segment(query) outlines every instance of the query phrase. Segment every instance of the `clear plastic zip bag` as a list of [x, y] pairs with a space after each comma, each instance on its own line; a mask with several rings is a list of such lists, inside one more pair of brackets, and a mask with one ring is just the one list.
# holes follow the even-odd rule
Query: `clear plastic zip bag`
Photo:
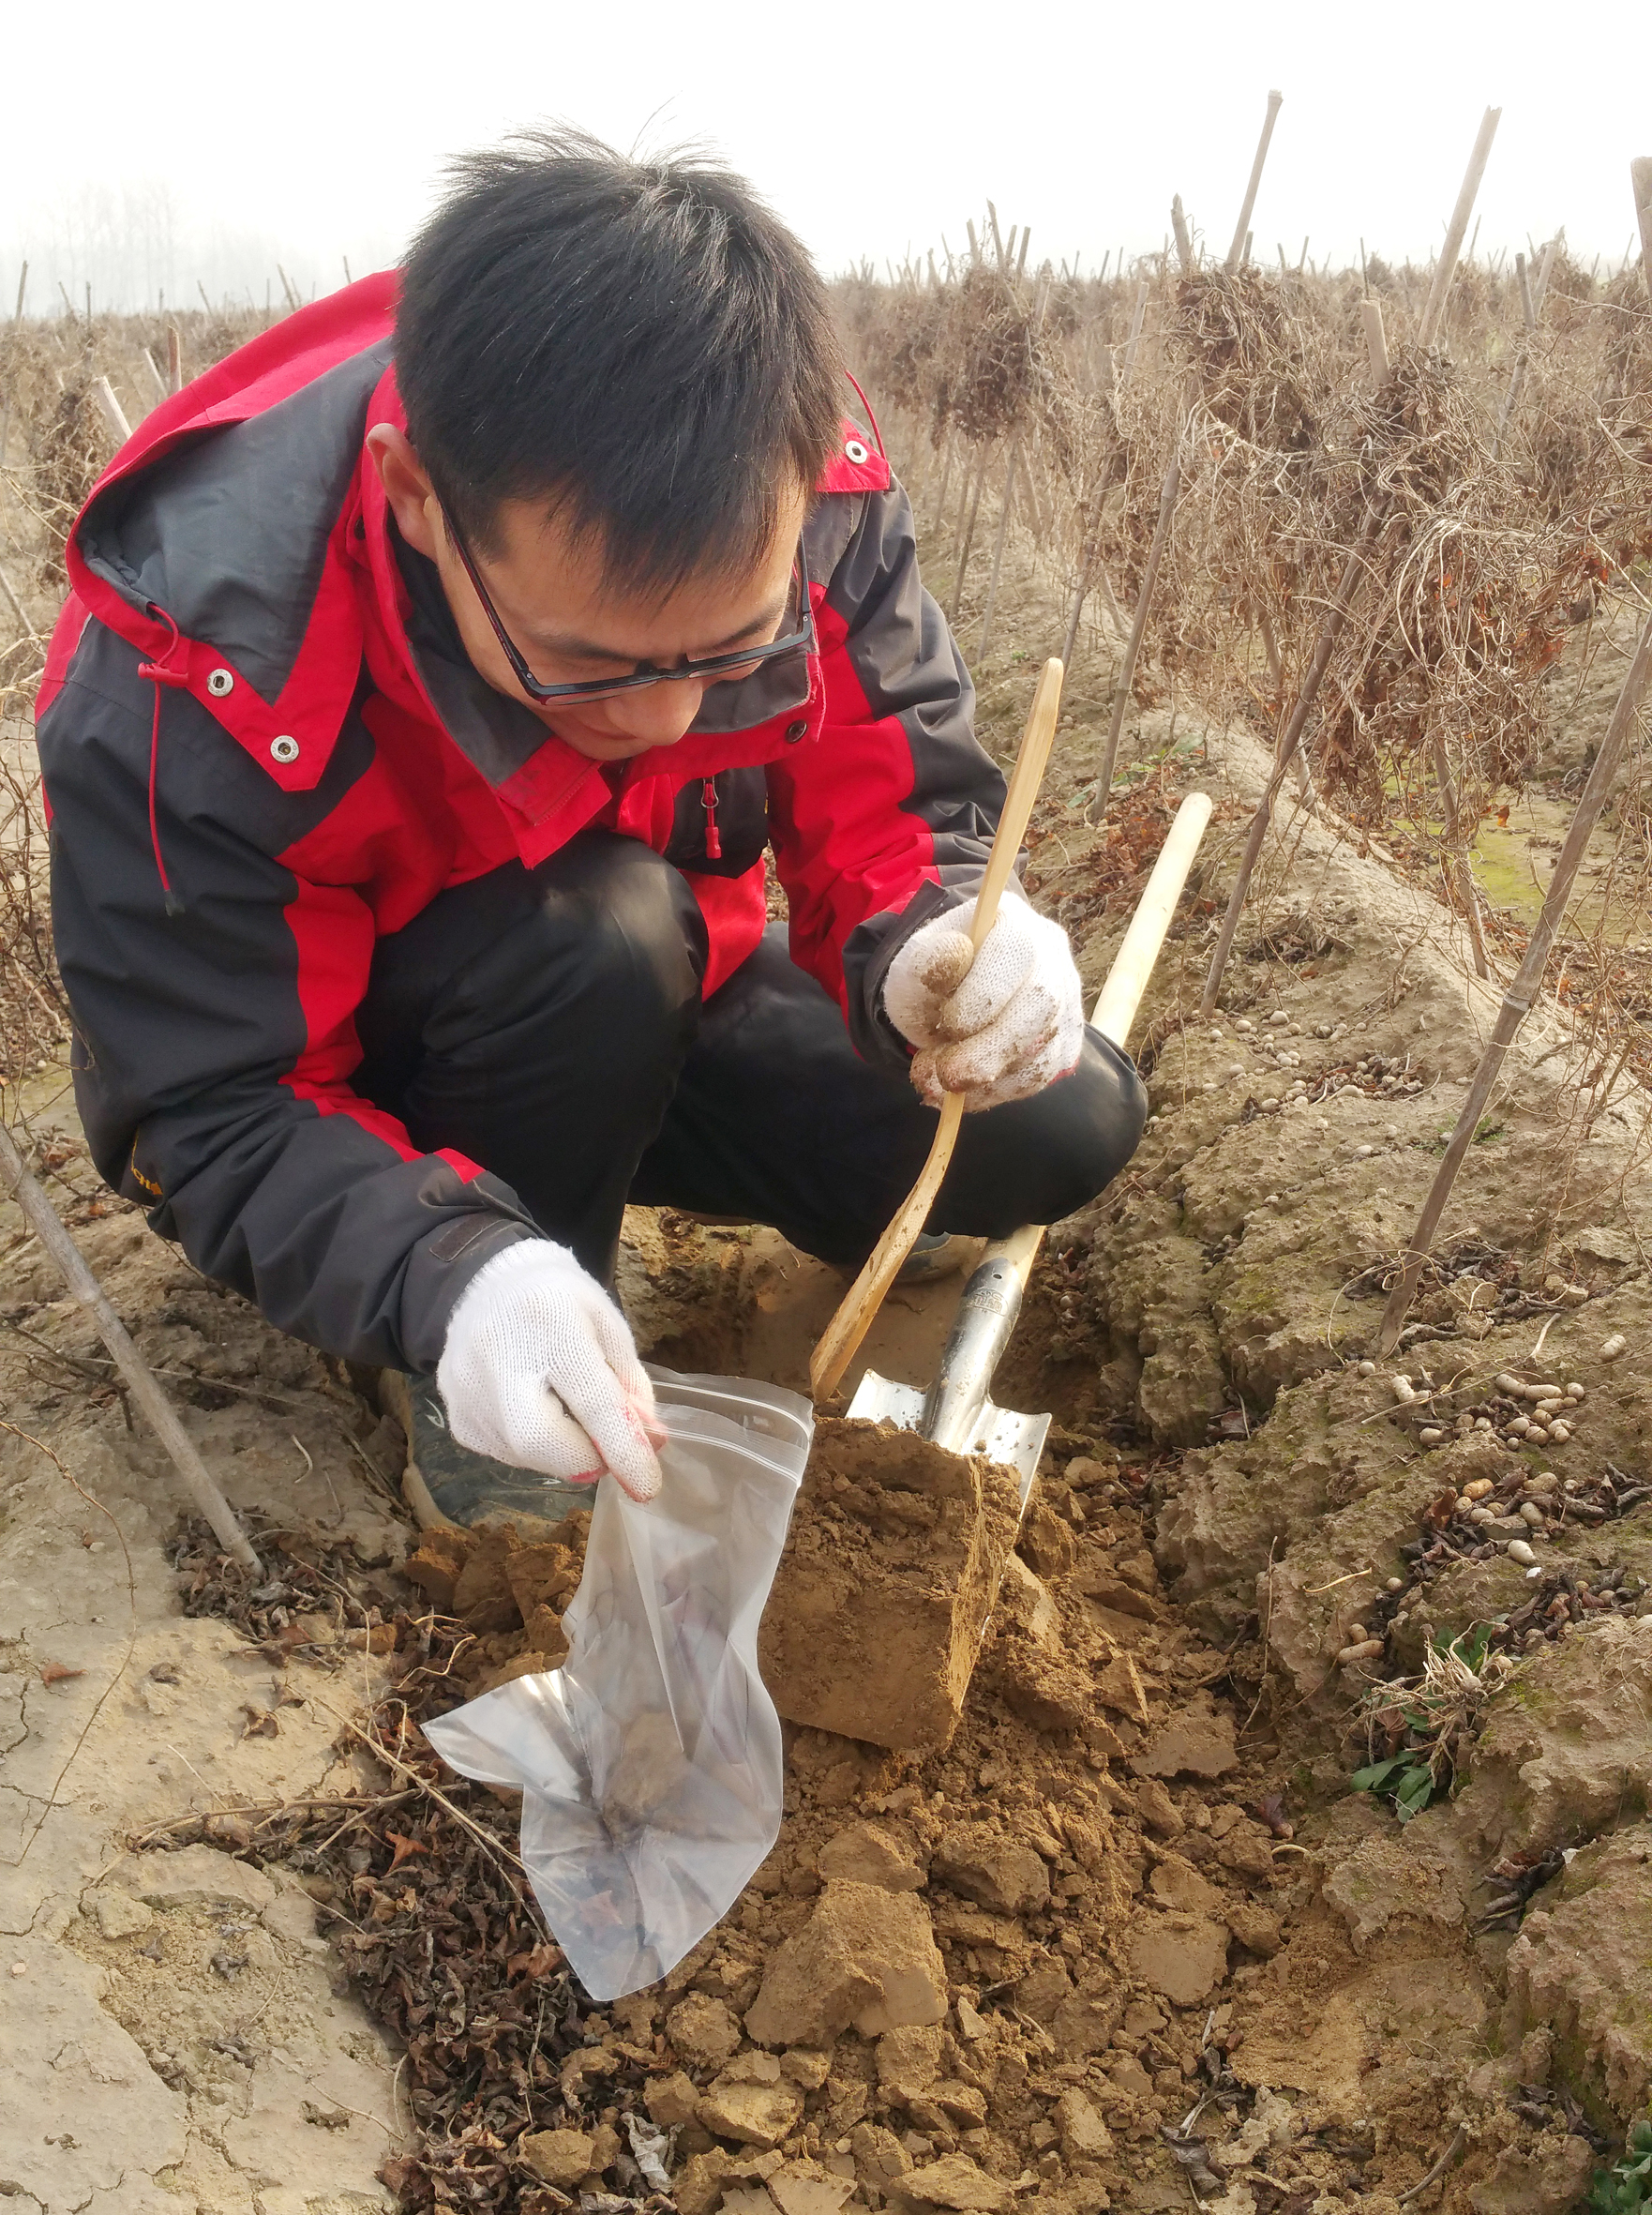
[[425, 1725], [440, 1756], [461, 1775], [522, 1790], [521, 1857], [549, 1927], [590, 1996], [607, 2001], [658, 1981], [728, 1910], [773, 1846], [782, 1816], [783, 1763], [779, 1720], [758, 1670], [757, 1636], [812, 1439], [812, 1408], [800, 1395], [754, 1381], [654, 1370], [665, 1484], [653, 1501], [637, 1504], [608, 1477], [597, 1486], [581, 1583], [563, 1620], [571, 1650], [560, 1670], [516, 1680]]

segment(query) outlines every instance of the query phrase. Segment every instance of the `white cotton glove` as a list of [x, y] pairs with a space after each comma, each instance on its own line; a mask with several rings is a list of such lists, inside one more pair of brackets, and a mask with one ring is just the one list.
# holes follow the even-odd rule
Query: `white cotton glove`
[[938, 1108], [945, 1092], [962, 1092], [967, 1112], [1029, 1096], [1076, 1066], [1084, 1041], [1082, 989], [1065, 930], [1038, 913], [1018, 894], [1007, 890], [980, 955], [971, 958], [969, 933], [975, 903], [956, 907], [920, 927], [896, 954], [885, 977], [882, 1002], [892, 1022], [918, 1050], [911, 1067], [912, 1081], [928, 1105]]
[[631, 1332], [617, 1305], [567, 1249], [545, 1239], [515, 1243], [483, 1267], [458, 1299], [435, 1377], [458, 1443], [499, 1460], [575, 1483], [593, 1483], [608, 1470], [640, 1502], [655, 1497], [663, 1480], [655, 1451], [664, 1435], [656, 1420], [652, 1384], [637, 1355]]

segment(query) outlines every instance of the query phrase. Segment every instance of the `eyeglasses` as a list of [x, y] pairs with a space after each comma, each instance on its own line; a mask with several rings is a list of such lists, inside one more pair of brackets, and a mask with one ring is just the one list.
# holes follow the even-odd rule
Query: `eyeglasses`
[[461, 534], [444, 513], [447, 530], [471, 583], [516, 679], [530, 698], [540, 703], [575, 700], [597, 700], [655, 685], [695, 679], [719, 680], [745, 674], [784, 655], [815, 651], [816, 636], [803, 543], [799, 541], [792, 575], [796, 603], [786, 633], [766, 644], [697, 659], [688, 657], [665, 670], [642, 661], [630, 675], [621, 678], [548, 685], [538, 679], [505, 629]]

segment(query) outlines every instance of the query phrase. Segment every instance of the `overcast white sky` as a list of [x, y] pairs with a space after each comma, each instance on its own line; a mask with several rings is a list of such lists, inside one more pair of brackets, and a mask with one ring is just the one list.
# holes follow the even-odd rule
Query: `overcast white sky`
[[1462, 0], [1401, 10], [1284, 1], [1120, 8], [1031, 0], [1012, 10], [972, 0], [835, 10], [741, 1], [623, 0], [621, 5], [358, 5], [356, 0], [289, 0], [275, 9], [175, 0], [150, 13], [83, 0], [72, 9], [10, 10], [5, 75], [26, 97], [8, 103], [0, 230], [0, 314], [8, 310], [22, 255], [30, 258], [29, 307], [54, 309], [58, 280], [101, 298], [249, 289], [261, 302], [278, 258], [308, 293], [391, 260], [436, 190], [444, 156], [546, 116], [566, 116], [620, 143], [699, 137], [715, 143], [772, 199], [830, 269], [954, 241], [990, 194], [1003, 220], [1031, 223], [1033, 260], [1157, 249], [1177, 190], [1218, 250], [1226, 249], [1270, 85], [1285, 95], [1254, 219], [1258, 249], [1353, 261], [1359, 237], [1389, 258], [1424, 258], [1440, 237], [1484, 105], [1504, 109], [1480, 202], [1480, 256], [1566, 228], [1574, 252], [1618, 261], [1634, 227], [1627, 164], [1652, 150], [1652, 7], [1647, 0], [1595, 0], [1587, 8], [1530, 0]]

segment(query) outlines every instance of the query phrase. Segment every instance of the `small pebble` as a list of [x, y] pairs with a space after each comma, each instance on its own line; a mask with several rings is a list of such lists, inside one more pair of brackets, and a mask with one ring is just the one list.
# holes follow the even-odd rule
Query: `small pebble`
[[14, 1962], [10, 1966], [10, 1975], [14, 1978], [20, 1978], [27, 1973], [27, 1965], [23, 1962]]
[[1627, 1337], [1622, 1334], [1614, 1334], [1603, 1342], [1600, 1349], [1600, 1360], [1608, 1363], [1615, 1361], [1625, 1351], [1627, 1345]]
[[1278, 1193], [1271, 1193], [1266, 1196], [1263, 1205], [1276, 1207], [1280, 1204], [1281, 1197]]
[[1390, 1576], [1385, 1582], [1385, 1590], [1391, 1593], [1400, 1591], [1404, 1589], [1403, 1580], [1397, 1576]]
[[[1524, 1575], [1526, 1581], [1535, 1582], [1540, 1581], [1544, 1574], [1540, 1565], [1535, 1564], [1525, 1569]], [[1541, 1634], [1537, 1634], [1538, 1637], [1541, 1640]]]
[[1398, 1138], [1400, 1134], [1399, 1126], [1389, 1123], [1385, 1126], [1385, 1136], [1390, 1139]]
[[1241, 1064], [1235, 1063], [1230, 1065], [1227, 1073], [1230, 1078], [1242, 1079], [1247, 1074], [1245, 1067]]
[[1507, 1541], [1505, 1550], [1508, 1557], [1523, 1566], [1529, 1567], [1536, 1565], [1537, 1558], [1530, 1544], [1523, 1539], [1512, 1538]]
[[1258, 1103], [1262, 1112], [1272, 1113], [1279, 1111], [1280, 1102], [1276, 1096], [1266, 1096]]
[[1374, 1147], [1369, 1144], [1362, 1144], [1355, 1149], [1355, 1157], [1361, 1159], [1372, 1157], [1375, 1151]]

